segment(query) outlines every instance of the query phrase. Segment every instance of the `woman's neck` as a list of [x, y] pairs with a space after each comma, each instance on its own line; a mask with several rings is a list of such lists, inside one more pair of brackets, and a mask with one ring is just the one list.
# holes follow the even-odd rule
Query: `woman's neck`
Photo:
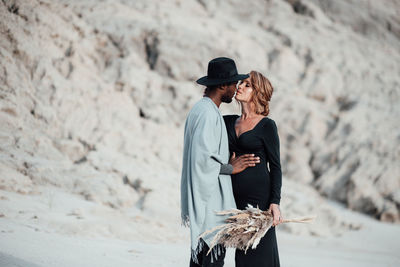
[[246, 119], [251, 119], [258, 116], [255, 111], [254, 109], [254, 105], [253, 103], [245, 102], [241, 102], [241, 107], [242, 113], [241, 118], [245, 120]]

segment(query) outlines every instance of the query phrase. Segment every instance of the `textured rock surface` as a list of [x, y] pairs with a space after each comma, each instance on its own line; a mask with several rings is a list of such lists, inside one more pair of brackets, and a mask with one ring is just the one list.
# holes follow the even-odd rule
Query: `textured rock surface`
[[[54, 187], [121, 210], [133, 206], [150, 216], [156, 214], [175, 224], [179, 213], [179, 192], [183, 123], [188, 110], [202, 96], [202, 89], [193, 81], [204, 74], [209, 59], [223, 55], [234, 57], [241, 73], [256, 69], [268, 76], [276, 88], [271, 103], [271, 116], [277, 123], [281, 139], [282, 165], [284, 169], [283, 206], [286, 214], [319, 213], [325, 227], [311, 229], [287, 226], [288, 231], [325, 235], [359, 227], [341, 217], [314, 191], [313, 186], [324, 196], [344, 203], [349, 208], [366, 213], [385, 221], [400, 222], [400, 136], [398, 119], [400, 114], [400, 70], [399, 3], [387, 0], [384, 5], [379, 1], [252, 1], [245, 5], [238, 1], [10, 1], [0, 1], [0, 189], [24, 194], [42, 194], [41, 187]], [[236, 104], [222, 106], [225, 113], [239, 112]]]

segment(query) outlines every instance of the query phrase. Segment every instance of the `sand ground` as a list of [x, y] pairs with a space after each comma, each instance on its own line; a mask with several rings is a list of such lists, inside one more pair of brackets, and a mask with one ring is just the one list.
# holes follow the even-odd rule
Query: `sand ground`
[[[189, 256], [189, 233], [183, 227], [178, 235], [186, 238], [170, 242], [166, 241], [138, 240], [124, 240], [111, 237], [88, 237], [81, 233], [77, 232], [73, 235], [59, 234], [55, 229], [42, 227], [32, 220], [24, 220], [5, 216], [0, 219], [0, 266], [44, 266], [78, 266], [188, 266]], [[285, 267], [322, 266], [360, 266], [393, 267], [400, 266], [400, 257], [398, 253], [400, 249], [400, 226], [378, 222], [363, 215], [346, 210], [342, 214], [362, 222], [363, 226], [361, 230], [348, 232], [340, 237], [324, 237], [302, 236], [292, 234], [277, 230], [277, 234], [281, 265]], [[234, 249], [228, 249], [225, 266], [234, 266]], [[146, 225], [136, 225], [136, 227], [146, 227]], [[108, 218], [111, 222], [114, 218]]]

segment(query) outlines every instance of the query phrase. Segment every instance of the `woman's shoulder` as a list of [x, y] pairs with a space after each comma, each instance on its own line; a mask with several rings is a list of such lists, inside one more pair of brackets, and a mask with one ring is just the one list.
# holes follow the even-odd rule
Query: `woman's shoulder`
[[274, 120], [268, 117], [264, 117], [264, 120], [263, 127], [270, 130], [277, 131], [277, 126]]

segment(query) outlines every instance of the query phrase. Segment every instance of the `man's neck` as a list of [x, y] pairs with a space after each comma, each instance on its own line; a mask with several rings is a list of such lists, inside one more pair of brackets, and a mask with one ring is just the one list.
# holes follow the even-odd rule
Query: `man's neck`
[[215, 104], [215, 105], [219, 108], [222, 101], [221, 100], [221, 96], [220, 96], [217, 94], [206, 94], [205, 97], [207, 97], [211, 99]]

